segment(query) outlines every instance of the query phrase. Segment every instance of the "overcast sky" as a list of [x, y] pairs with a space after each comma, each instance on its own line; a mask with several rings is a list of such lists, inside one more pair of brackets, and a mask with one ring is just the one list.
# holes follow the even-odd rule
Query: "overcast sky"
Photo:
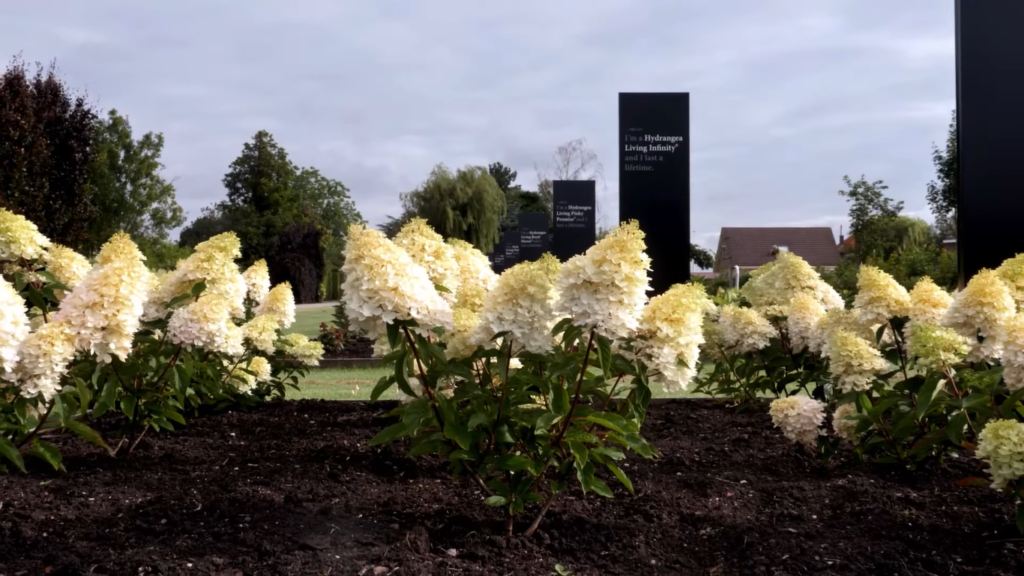
[[624, 91], [690, 91], [693, 241], [714, 249], [721, 226], [831, 225], [846, 225], [846, 204], [838, 194], [844, 174], [885, 180], [910, 213], [928, 218], [924, 187], [934, 174], [930, 153], [932, 142], [943, 142], [956, 93], [953, 0], [726, 0], [521, 0], [502, 2], [384, 0], [246, 1], [180, 0], [159, 2], [55, 0], [35, 2], [0, 1], [0, 56], [21, 53], [28, 62], [56, 60], [63, 78], [100, 106], [127, 114], [137, 135], [147, 130], [164, 132], [166, 176], [175, 178], [178, 200], [192, 217], [224, 195], [220, 179], [247, 139], [262, 128], [270, 131], [298, 165], [315, 167], [348, 185], [364, 217], [375, 224], [398, 212], [398, 193], [416, 187], [438, 161], [454, 167], [500, 161], [519, 171], [519, 182], [530, 189], [558, 144], [584, 137], [604, 164], [606, 179], [601, 209], [609, 223], [617, 218], [617, 93]]

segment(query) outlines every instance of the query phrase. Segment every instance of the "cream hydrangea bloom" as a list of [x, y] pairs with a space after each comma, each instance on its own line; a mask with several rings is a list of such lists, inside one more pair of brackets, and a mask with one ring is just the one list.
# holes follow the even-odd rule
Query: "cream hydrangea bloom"
[[257, 388], [258, 383], [269, 381], [271, 377], [271, 366], [268, 360], [261, 356], [255, 356], [243, 367], [235, 367], [227, 378], [227, 381], [236, 387], [241, 392], [246, 393], [250, 393]]
[[1024, 313], [1018, 313], [1003, 323], [1000, 329], [1003, 343], [1001, 350], [1000, 359], [1003, 366], [1003, 379], [1008, 388], [1013, 391], [1024, 389]]
[[815, 338], [817, 326], [826, 313], [824, 306], [813, 296], [809, 294], [799, 294], [792, 300], [787, 321], [787, 328], [791, 346], [796, 353], [808, 347]]
[[813, 352], [828, 355], [829, 339], [834, 332], [842, 330], [852, 333], [863, 339], [872, 346], [875, 338], [875, 332], [871, 327], [860, 322], [855, 311], [839, 308], [835, 308], [826, 311], [825, 315], [820, 318], [808, 343], [808, 348]]
[[40, 233], [36, 225], [22, 216], [0, 207], [0, 261], [13, 261], [21, 259], [30, 260], [38, 258], [43, 255], [45, 249], [51, 245], [50, 240]]
[[770, 339], [778, 336], [778, 331], [769, 321], [752, 308], [743, 308], [733, 305], [726, 305], [721, 310], [718, 322], [720, 333], [721, 342], [726, 350], [732, 353], [742, 354], [757, 351], [765, 348], [769, 345]]
[[996, 269], [996, 273], [1009, 289], [1014, 299], [1018, 305], [1024, 305], [1024, 254], [1017, 254], [1015, 257], [1007, 259]]
[[832, 427], [838, 437], [852, 444], [858, 443], [859, 439], [856, 433], [856, 429], [858, 426], [858, 420], [846, 418], [858, 413], [857, 406], [853, 403], [845, 403], [838, 406], [833, 413]]
[[271, 287], [271, 283], [268, 266], [264, 259], [260, 259], [253, 263], [242, 275], [247, 287], [247, 298], [253, 302], [260, 303], [265, 299]]
[[831, 334], [829, 339], [828, 354], [830, 372], [837, 382], [838, 387], [847, 392], [854, 391], [864, 391], [870, 389], [876, 375], [888, 369], [890, 365], [873, 346], [866, 340], [846, 330], [837, 330]]
[[55, 276], [56, 280], [70, 289], [75, 288], [80, 281], [85, 277], [92, 267], [88, 259], [69, 248], [59, 244], [53, 244], [43, 255], [46, 270]]
[[857, 283], [858, 291], [854, 301], [854, 307], [861, 322], [870, 325], [879, 325], [888, 323], [892, 318], [907, 316], [910, 308], [910, 298], [907, 290], [890, 275], [876, 267], [867, 265], [862, 265], [859, 270]]
[[446, 356], [450, 359], [468, 358], [477, 349], [473, 342], [473, 334], [479, 324], [479, 314], [471, 310], [463, 308], [456, 308], [453, 313], [454, 327], [452, 331], [445, 334], [446, 345]]
[[386, 238], [383, 233], [356, 224], [349, 227], [343, 269], [344, 276], [342, 301], [352, 327], [366, 330], [371, 338], [378, 336], [385, 323], [401, 320], [416, 320], [425, 330], [435, 327], [452, 328], [452, 311], [450, 305], [439, 295], [425, 269], [414, 262], [409, 254]]
[[230, 315], [232, 304], [225, 297], [215, 294], [202, 294], [199, 299], [175, 310], [168, 323], [168, 338], [172, 343], [189, 348], [198, 348], [231, 356], [239, 356], [244, 353], [244, 337], [242, 329], [234, 324]]
[[556, 287], [560, 297], [555, 306], [555, 313], [560, 317], [572, 317], [575, 325], [586, 329], [595, 328], [597, 332], [611, 339], [628, 337], [637, 329], [644, 305], [647, 300], [646, 291], [650, 289], [648, 273], [651, 261], [645, 251], [644, 234], [635, 220], [620, 225], [582, 254], [572, 258], [561, 267]]
[[1012, 420], [991, 420], [980, 433], [976, 456], [987, 462], [993, 480], [992, 487], [1000, 490], [1005, 489], [1010, 482], [1024, 477], [1024, 423]]
[[821, 433], [820, 428], [825, 416], [825, 404], [808, 396], [790, 396], [772, 401], [769, 408], [769, 413], [775, 426], [779, 428], [789, 440], [813, 450], [816, 446], [818, 437]]
[[934, 324], [939, 324], [953, 301], [953, 297], [945, 290], [936, 285], [932, 279], [924, 276], [909, 293], [910, 300], [909, 315], [911, 322]]
[[75, 336], [66, 322], [52, 321], [42, 326], [36, 331], [30, 334], [22, 341], [18, 351], [19, 361], [14, 371], [16, 381], [25, 395], [29, 397], [40, 395], [48, 402], [61, 392], [61, 379], [67, 371], [68, 364], [75, 356]]
[[227, 303], [230, 317], [243, 318], [245, 313], [244, 302], [248, 289], [246, 282], [234, 261], [241, 256], [241, 244], [235, 232], [226, 232], [198, 244], [193, 254], [179, 262], [175, 270], [163, 276], [156, 290], [151, 294], [144, 317], [147, 321], [162, 318], [166, 312], [166, 304], [175, 297], [189, 293], [195, 284], [202, 282], [207, 286], [202, 295], [218, 295]]
[[472, 338], [472, 344], [485, 346], [495, 334], [508, 331], [516, 351], [525, 350], [540, 353], [550, 350], [552, 343], [550, 331], [556, 320], [553, 307], [558, 295], [555, 286], [561, 264], [551, 254], [545, 254], [537, 261], [519, 263], [502, 273], [495, 288], [487, 295], [481, 312], [479, 325]]
[[244, 338], [250, 342], [254, 348], [265, 353], [269, 354], [273, 353], [277, 336], [277, 331], [279, 327], [279, 321], [275, 317], [268, 315], [257, 315], [242, 326], [242, 331]]
[[775, 260], [753, 271], [750, 279], [740, 291], [753, 307], [767, 317], [788, 316], [793, 299], [800, 294], [809, 295], [822, 304], [825, 309], [840, 308], [844, 306], [842, 298], [832, 287], [822, 280], [819, 274], [802, 258], [790, 252], [780, 252]]
[[450, 291], [440, 294], [449, 304], [453, 304], [461, 285], [459, 265], [453, 247], [444, 242], [443, 237], [436, 233], [423, 218], [412, 218], [399, 232], [394, 239], [394, 244], [406, 251], [414, 262], [422, 266], [433, 283], [443, 286]]
[[970, 351], [970, 342], [952, 329], [929, 324], [915, 324], [909, 343], [908, 351], [911, 356], [916, 357], [919, 365], [937, 370], [945, 370], [962, 361]]
[[131, 352], [134, 335], [139, 328], [149, 289], [149, 272], [144, 263], [145, 258], [128, 235], [119, 231], [102, 247], [97, 257], [97, 264], [62, 301], [54, 320], [66, 323], [76, 339], [76, 348], [81, 351], [88, 351], [95, 354], [100, 362], [109, 363], [114, 355], [124, 361]]
[[278, 349], [297, 360], [304, 365], [313, 366], [317, 366], [322, 358], [324, 351], [322, 344], [317, 341], [311, 341], [305, 335], [297, 333], [293, 333], [282, 336], [278, 343]]
[[272, 371], [271, 364], [267, 358], [260, 356], [255, 356], [248, 362], [247, 369], [255, 374], [257, 382], [266, 382], [271, 379]]
[[[1000, 326], [1012, 318], [1016, 312], [1016, 306], [1010, 290], [995, 271], [983, 269], [970, 280], [965, 288], [954, 296], [953, 302], [942, 319], [942, 324], [953, 329], [972, 342], [972, 358], [979, 359], [999, 356], [1001, 347], [1000, 338]], [[984, 337], [984, 342], [979, 345], [975, 343], [979, 334]]]
[[289, 282], [282, 282], [271, 289], [255, 309], [253, 314], [272, 317], [277, 321], [280, 328], [285, 329], [289, 327], [294, 323], [296, 315], [296, 306], [293, 291]]
[[456, 293], [456, 300], [455, 307], [477, 312], [481, 310], [487, 293], [494, 288], [498, 280], [498, 275], [494, 272], [486, 255], [469, 243], [459, 239], [448, 239], [448, 243], [452, 248], [454, 257], [459, 269], [459, 287]]
[[0, 276], [0, 375], [5, 373], [9, 374], [18, 361], [18, 350], [21, 343], [29, 334], [30, 330], [29, 320], [25, 310], [25, 302], [14, 289], [12, 285]]
[[637, 335], [642, 341], [640, 354], [651, 369], [657, 372], [656, 379], [672, 389], [680, 390], [688, 387], [696, 373], [701, 344], [704, 342], [702, 325], [705, 315], [714, 312], [714, 306], [701, 284], [679, 284], [673, 286], [666, 292], [651, 299], [644, 309]]

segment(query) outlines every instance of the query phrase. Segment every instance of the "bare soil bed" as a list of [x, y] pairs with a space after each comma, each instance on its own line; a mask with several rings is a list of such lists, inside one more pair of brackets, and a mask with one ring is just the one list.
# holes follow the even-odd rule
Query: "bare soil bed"
[[632, 498], [615, 484], [615, 500], [576, 493], [559, 501], [533, 539], [503, 538], [500, 512], [484, 507], [466, 480], [454, 487], [441, 460], [411, 460], [398, 447], [370, 448], [366, 441], [388, 423], [380, 417], [387, 404], [311, 401], [274, 403], [251, 412], [203, 416], [181, 431], [148, 437], [128, 462], [113, 460], [88, 445], [73, 442], [65, 446], [66, 475], [37, 468], [29, 475], [0, 476], [0, 574], [398, 574], [550, 574], [558, 563], [578, 574], [973, 574], [996, 575], [1024, 574], [1024, 541], [1012, 524], [1013, 505], [986, 487], [957, 487], [956, 480], [982, 474], [977, 461], [963, 460], [912, 472], [860, 465], [842, 456], [826, 467], [782, 438], [762, 409], [741, 413], [714, 401], [672, 400], [654, 402], [644, 433], [663, 453], [656, 462], [630, 457], [628, 470], [640, 497]]

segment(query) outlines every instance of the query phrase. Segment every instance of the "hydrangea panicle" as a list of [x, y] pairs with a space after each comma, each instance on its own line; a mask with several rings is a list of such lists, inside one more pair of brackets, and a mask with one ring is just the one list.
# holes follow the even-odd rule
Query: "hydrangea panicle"
[[856, 430], [858, 426], [858, 421], [849, 417], [857, 414], [858, 410], [854, 403], [845, 403], [838, 406], [833, 413], [832, 427], [838, 437], [852, 444], [856, 444], [858, 441]]
[[168, 338], [173, 343], [190, 349], [199, 348], [235, 357], [244, 353], [244, 336], [243, 329], [235, 325], [230, 315], [231, 303], [225, 297], [215, 294], [202, 294], [197, 300], [175, 310], [168, 323]]
[[508, 331], [517, 351], [524, 349], [532, 352], [541, 353], [551, 350], [552, 342], [550, 331], [556, 320], [553, 306], [557, 299], [556, 282], [561, 264], [551, 254], [546, 254], [536, 261], [516, 264], [501, 274], [495, 287], [486, 297], [477, 328], [472, 338], [473, 345], [486, 345], [495, 334]]
[[30, 334], [22, 341], [18, 351], [19, 361], [14, 370], [16, 381], [25, 395], [29, 397], [40, 396], [49, 403], [61, 390], [61, 380], [67, 371], [68, 365], [75, 355], [75, 336], [67, 322], [51, 321]]
[[1024, 313], [1018, 313], [1003, 323], [1000, 329], [1003, 343], [1000, 353], [1000, 359], [1003, 366], [1003, 379], [1008, 389], [1015, 391], [1024, 388]]
[[906, 289], [901, 285], [890, 275], [876, 267], [867, 265], [862, 265], [859, 270], [857, 283], [858, 291], [854, 301], [854, 307], [861, 322], [870, 325], [879, 325], [889, 323], [890, 319], [909, 315], [910, 297]]
[[189, 293], [195, 284], [203, 282], [207, 285], [203, 295], [220, 295], [228, 305], [228, 312], [231, 317], [240, 318], [244, 317], [244, 302], [248, 289], [245, 279], [239, 271], [235, 259], [241, 257], [241, 244], [235, 232], [227, 232], [213, 237], [197, 245], [193, 254], [179, 262], [175, 270], [163, 276], [156, 290], [152, 292], [146, 307], [144, 319], [148, 321], [164, 317], [166, 313], [166, 304], [175, 297]]
[[242, 326], [242, 331], [244, 338], [250, 342], [255, 349], [268, 354], [272, 354], [274, 350], [279, 322], [275, 317], [267, 315], [257, 315]]
[[996, 269], [996, 273], [1009, 289], [1018, 306], [1024, 305], [1024, 254], [1017, 254], [1015, 257], [1007, 259]]
[[788, 316], [793, 299], [800, 294], [809, 295], [819, 302], [825, 309], [840, 308], [844, 306], [842, 298], [830, 285], [823, 281], [818, 273], [802, 258], [790, 252], [780, 252], [774, 260], [752, 272], [749, 280], [740, 291], [754, 308], [767, 317]]
[[324, 351], [322, 344], [318, 341], [312, 341], [303, 334], [295, 333], [282, 336], [278, 343], [278, 349], [299, 361], [301, 364], [309, 366], [317, 366], [322, 358]]
[[90, 270], [92, 266], [85, 257], [71, 249], [59, 244], [53, 244], [43, 255], [46, 270], [55, 276], [56, 280], [70, 289], [74, 289]]
[[18, 361], [18, 350], [21, 343], [30, 333], [30, 323], [25, 308], [25, 302], [15, 290], [13, 285], [0, 277], [0, 370], [0, 374], [9, 374]]
[[636, 330], [647, 298], [646, 293], [650, 288], [648, 272], [651, 261], [645, 251], [644, 234], [635, 220], [620, 225], [582, 254], [572, 258], [561, 267], [556, 288], [560, 296], [555, 305], [555, 314], [561, 317], [571, 317], [576, 325], [586, 329], [595, 328], [597, 332], [611, 339], [628, 337]]
[[247, 287], [247, 298], [253, 302], [260, 303], [265, 299], [271, 287], [271, 283], [268, 266], [264, 259], [260, 259], [253, 263], [242, 275]]
[[752, 308], [743, 308], [733, 305], [727, 305], [722, 308], [718, 321], [721, 342], [729, 353], [743, 354], [764, 349], [769, 345], [771, 339], [778, 336], [778, 331], [769, 321]]
[[824, 307], [819, 301], [809, 294], [798, 294], [792, 301], [787, 319], [787, 327], [792, 349], [796, 352], [801, 351], [809, 346], [815, 337], [815, 331], [819, 321], [825, 316], [826, 312]]
[[999, 490], [1007, 488], [1009, 482], [1017, 480], [1024, 476], [1024, 423], [1013, 420], [991, 420], [980, 433], [976, 454], [978, 458], [986, 461], [993, 480], [992, 487]]
[[872, 347], [868, 341], [853, 333], [845, 330], [837, 330], [830, 335], [828, 348], [829, 368], [839, 387], [844, 391], [865, 391], [870, 389], [876, 375], [888, 369], [889, 365], [876, 348]]
[[951, 329], [930, 324], [916, 324], [908, 341], [909, 345], [908, 350], [910, 355], [917, 358], [917, 363], [923, 367], [939, 370], [947, 370], [954, 365], [962, 361], [970, 351], [970, 342], [965, 338]]
[[451, 245], [445, 243], [443, 237], [433, 230], [424, 218], [413, 218], [404, 225], [394, 239], [394, 244], [406, 251], [414, 262], [423, 267], [432, 282], [445, 287], [450, 292], [444, 292], [440, 295], [450, 304], [454, 304], [456, 296], [461, 286], [459, 264], [455, 256], [455, 251]]
[[262, 315], [274, 318], [278, 323], [279, 328], [286, 329], [294, 323], [296, 315], [296, 306], [293, 291], [289, 282], [282, 282], [271, 289], [253, 312], [258, 316]]
[[[984, 269], [971, 278], [966, 287], [955, 295], [952, 303], [942, 319], [942, 325], [951, 328], [972, 342], [972, 359], [981, 359], [1000, 356], [1001, 349], [1000, 327], [1016, 314], [1016, 305], [1010, 290], [995, 271]], [[981, 344], [976, 344], [979, 334], [985, 339]]]
[[702, 324], [706, 315], [714, 311], [714, 304], [708, 297], [702, 285], [696, 284], [679, 284], [671, 287], [668, 291], [651, 299], [642, 313], [640, 327], [636, 335], [643, 340], [640, 353], [651, 369], [657, 372], [656, 378], [670, 388], [680, 390], [687, 388], [696, 373], [701, 344], [704, 340]]
[[22, 216], [0, 207], [0, 261], [16, 261], [20, 259], [33, 260], [42, 256], [45, 249], [51, 245], [50, 240], [40, 233], [36, 225]]
[[459, 268], [459, 287], [456, 293], [455, 307], [477, 312], [481, 310], [487, 293], [497, 284], [498, 276], [493, 270], [487, 256], [466, 241], [452, 238], [447, 241], [452, 248], [454, 256]]
[[779, 428], [788, 439], [809, 449], [815, 450], [818, 436], [822, 433], [820, 429], [825, 416], [825, 404], [817, 400], [806, 396], [790, 396], [772, 401], [769, 408], [769, 413], [775, 426]]

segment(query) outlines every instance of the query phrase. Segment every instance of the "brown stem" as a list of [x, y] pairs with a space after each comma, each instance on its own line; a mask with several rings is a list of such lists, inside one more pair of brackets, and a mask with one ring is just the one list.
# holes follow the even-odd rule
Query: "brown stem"
[[556, 496], [556, 494], [553, 490], [544, 503], [542, 507], [528, 528], [524, 533], [524, 536], [530, 537], [535, 533], [544, 517], [550, 508]]
[[616, 379], [601, 409], [601, 412], [604, 412], [607, 408], [611, 401], [615, 391], [619, 383], [624, 375], [620, 373]]
[[593, 328], [590, 334], [581, 369], [576, 385], [573, 400], [570, 409], [558, 434], [552, 443], [552, 446], [557, 446], [567, 431], [572, 419], [575, 410], [579, 402], [582, 383], [588, 366], [589, 356], [593, 348], [594, 334]]
[[141, 441], [146, 434], [150, 426], [146, 426], [130, 446], [127, 452], [126, 456], [130, 456], [135, 448]]
[[26, 444], [38, 434], [47, 421], [55, 405], [55, 399], [49, 405], [46, 411], [40, 419], [37, 425], [24, 439], [19, 442], [17, 446], [19, 449]]
[[505, 529], [505, 533], [506, 537], [511, 537], [513, 533], [514, 525], [513, 518], [510, 512], [506, 511]]
[[892, 330], [894, 337], [902, 371], [904, 376], [905, 381], [909, 379], [906, 367], [906, 360], [903, 342], [890, 318], [889, 327]]

